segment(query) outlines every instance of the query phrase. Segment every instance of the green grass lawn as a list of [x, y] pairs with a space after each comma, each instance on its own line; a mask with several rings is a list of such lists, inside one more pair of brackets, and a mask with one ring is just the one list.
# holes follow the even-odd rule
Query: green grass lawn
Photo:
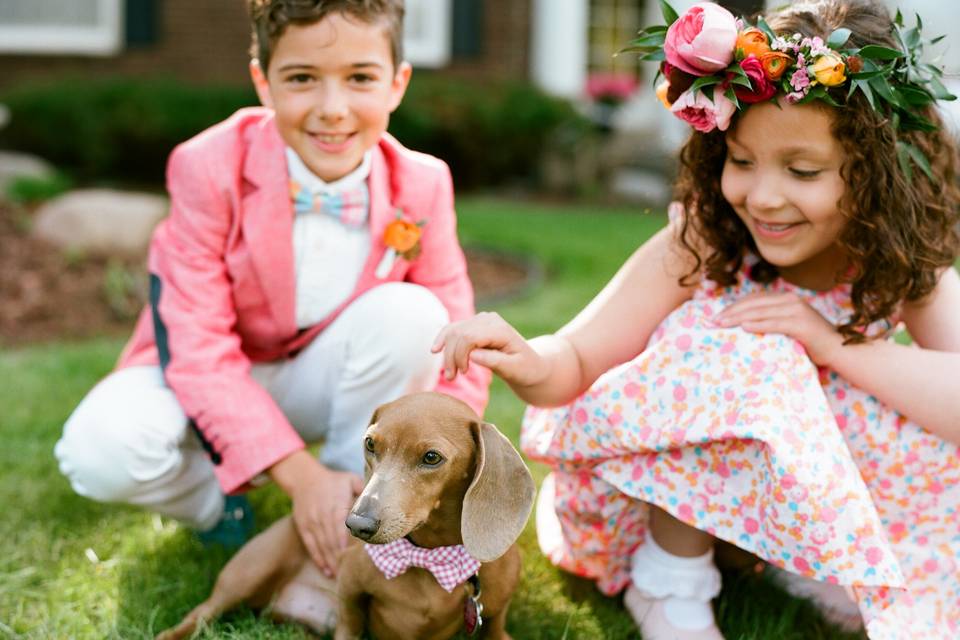
[[[0, 351], [0, 435], [0, 506], [0, 638], [148, 638], [174, 623], [207, 594], [228, 555], [201, 548], [188, 531], [171, 522], [131, 508], [96, 504], [74, 495], [56, 469], [51, 450], [66, 417], [89, 388], [112, 367], [123, 338], [107, 337], [82, 342], [11, 349]], [[664, 218], [627, 209], [595, 211], [587, 207], [559, 207], [464, 199], [459, 204], [462, 242], [499, 248], [533, 256], [544, 265], [546, 277], [527, 297], [496, 308], [528, 337], [558, 328], [592, 297], [636, 246], [662, 225]], [[557, 571], [539, 554], [531, 521], [521, 540], [525, 558], [524, 575], [510, 611], [509, 631], [516, 640], [551, 639], [638, 638], [618, 599], [601, 597], [591, 583]], [[846, 638], [821, 622], [809, 604], [789, 598], [757, 577], [729, 574], [716, 609], [727, 638]], [[247, 609], [226, 616], [200, 638], [307, 638], [301, 629], [260, 621]], [[487, 417], [516, 442], [523, 405], [502, 384], [495, 381]], [[251, 494], [261, 528], [288, 511], [289, 503], [275, 487], [266, 487]], [[545, 469], [534, 465], [535, 478], [542, 479]]]

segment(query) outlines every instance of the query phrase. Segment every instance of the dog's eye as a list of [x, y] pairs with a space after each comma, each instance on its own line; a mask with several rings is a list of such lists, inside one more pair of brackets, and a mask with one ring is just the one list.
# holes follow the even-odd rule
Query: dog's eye
[[374, 440], [370, 437], [366, 437], [364, 441], [364, 446], [367, 452], [374, 453]]
[[435, 451], [430, 450], [424, 455], [422, 461], [425, 464], [429, 466], [435, 466], [440, 463], [443, 459], [441, 455]]

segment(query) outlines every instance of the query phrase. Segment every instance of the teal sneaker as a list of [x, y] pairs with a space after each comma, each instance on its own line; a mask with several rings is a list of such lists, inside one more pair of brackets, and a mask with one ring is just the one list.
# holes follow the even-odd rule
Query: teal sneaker
[[254, 530], [254, 517], [252, 505], [244, 495], [226, 495], [223, 514], [217, 524], [210, 530], [197, 532], [197, 537], [204, 546], [218, 545], [230, 549], [236, 549], [242, 546], [252, 537]]

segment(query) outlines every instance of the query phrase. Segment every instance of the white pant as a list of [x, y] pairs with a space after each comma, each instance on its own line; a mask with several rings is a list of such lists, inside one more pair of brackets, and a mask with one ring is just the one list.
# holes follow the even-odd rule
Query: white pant
[[[406, 393], [434, 388], [441, 364], [441, 355], [429, 353], [433, 339], [449, 319], [446, 309], [428, 289], [408, 283], [387, 283], [368, 291], [349, 306], [294, 359], [253, 365], [252, 376], [266, 389], [306, 442], [324, 442], [319, 461], [331, 468], [363, 474], [362, 435], [375, 408]], [[204, 530], [214, 526], [222, 514], [224, 499], [212, 467], [173, 392], [166, 386], [159, 366], [139, 366], [114, 371], [90, 391], [70, 417], [54, 450], [60, 469], [78, 494], [103, 502], [119, 502], [140, 505]]]

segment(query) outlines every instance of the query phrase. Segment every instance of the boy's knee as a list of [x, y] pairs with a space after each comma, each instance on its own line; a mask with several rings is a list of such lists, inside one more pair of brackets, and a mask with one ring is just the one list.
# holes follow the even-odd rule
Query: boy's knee
[[362, 297], [363, 307], [357, 310], [365, 319], [358, 326], [365, 326], [364, 335], [358, 339], [373, 353], [378, 353], [393, 366], [408, 368], [432, 367], [438, 356], [430, 352], [430, 348], [439, 331], [449, 322], [449, 314], [441, 302], [430, 290], [418, 285], [407, 283], [389, 283], [372, 289]]
[[102, 502], [123, 501], [133, 490], [133, 478], [122, 470], [124, 466], [122, 456], [118, 456], [116, 443], [112, 441], [113, 437], [103, 423], [88, 419], [84, 416], [74, 414], [65, 426], [64, 433], [53, 449], [61, 473], [68, 479], [74, 491], [82, 496]]
[[78, 494], [102, 502], [126, 502], [146, 485], [168, 473], [182, 462], [182, 454], [174, 430], [161, 428], [160, 421], [177, 421], [185, 425], [185, 419], [177, 406], [165, 411], [163, 407], [128, 407], [130, 399], [121, 397], [111, 398], [105, 389], [95, 389], [74, 412], [65, 424], [62, 436], [55, 446], [54, 453], [60, 470]]

